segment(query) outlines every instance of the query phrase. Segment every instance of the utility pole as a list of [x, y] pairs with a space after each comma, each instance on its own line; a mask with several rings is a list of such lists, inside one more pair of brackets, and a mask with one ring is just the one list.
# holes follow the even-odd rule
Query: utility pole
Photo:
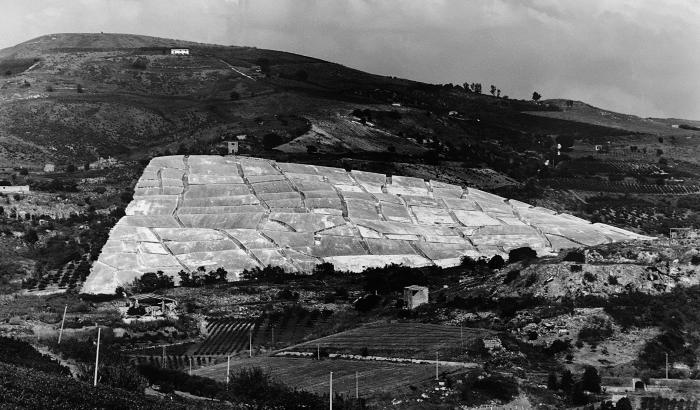
[[333, 373], [331, 370], [330, 374], [329, 391], [329, 400], [330, 410], [334, 409], [333, 408]]
[[67, 311], [67, 305], [65, 305], [64, 309], [63, 318], [61, 324], [58, 340], [58, 344], [62, 343], [61, 342], [62, 334], [64, 327], [65, 320]]
[[252, 358], [252, 326], [251, 329], [249, 331], [249, 358]]
[[162, 348], [162, 358], [161, 367], [164, 368], [165, 366], [166, 349], [166, 345], [163, 345]]
[[227, 364], [226, 379], [226, 383], [227, 387], [228, 387], [230, 376], [230, 356], [231, 355], [227, 356]]
[[462, 351], [464, 351], [463, 333], [463, 326], [460, 322], [460, 339]]
[[668, 372], [668, 354], [669, 353], [665, 352], [665, 376], [667, 381], [669, 379]]
[[356, 399], [359, 399], [359, 382], [358, 371], [356, 371], [355, 378], [356, 383], [355, 390], [355, 395]]
[[94, 373], [94, 380], [93, 385], [95, 388], [97, 384], [98, 372], [99, 353], [99, 349], [101, 329], [101, 328], [98, 327], [98, 332], [96, 348], [95, 368]]
[[320, 360], [320, 344], [317, 344], [317, 360]]
[[190, 375], [191, 377], [192, 367], [192, 357], [190, 356], [188, 356], [189, 362], [189, 370], [188, 375]]
[[271, 330], [272, 334], [271, 338], [272, 340], [272, 345], [274, 349], [274, 326], [272, 326]]
[[439, 358], [439, 353], [436, 350], [435, 372], [435, 379], [436, 381], [439, 380], [439, 370], [438, 366]]

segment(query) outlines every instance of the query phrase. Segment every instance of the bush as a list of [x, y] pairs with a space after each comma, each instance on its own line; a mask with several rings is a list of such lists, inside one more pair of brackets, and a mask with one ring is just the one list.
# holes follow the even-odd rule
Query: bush
[[394, 264], [381, 267], [368, 268], [363, 271], [364, 281], [365, 282], [364, 289], [369, 292], [383, 294], [387, 294], [391, 292], [403, 290], [404, 286], [417, 285], [423, 286], [428, 285], [428, 277], [422, 269]]
[[496, 399], [504, 403], [508, 402], [518, 395], [519, 391], [517, 381], [511, 376], [495, 374], [480, 377], [474, 374], [469, 374], [462, 382], [459, 386], [461, 398], [466, 404], [471, 405], [477, 404], [485, 399], [490, 400]]
[[492, 270], [497, 270], [502, 268], [505, 264], [505, 262], [503, 258], [499, 255], [495, 255], [489, 260], [488, 264], [488, 268]]
[[298, 300], [300, 296], [298, 292], [292, 292], [290, 288], [286, 288], [277, 293], [277, 298], [283, 300], [289, 300], [291, 301]]
[[263, 146], [265, 150], [271, 150], [276, 147], [284, 143], [285, 139], [281, 136], [275, 133], [269, 133], [264, 135], [262, 141]]
[[571, 349], [571, 341], [567, 339], [564, 340], [558, 339], [554, 341], [553, 340], [552, 344], [544, 349], [543, 350], [544, 353], [550, 356], [554, 356], [559, 353], [567, 351]]
[[610, 275], [608, 277], [608, 284], [611, 285], [617, 285], [619, 284], [618, 279], [617, 277]]
[[580, 265], [570, 265], [570, 271], [573, 272], [582, 272], [582, 266]]
[[588, 282], [595, 282], [597, 279], [595, 275], [589, 272], [585, 272], [583, 276], [584, 280], [585, 280]]
[[691, 258], [691, 264], [696, 266], [699, 265], [700, 265], [700, 255], [693, 255]]
[[[100, 365], [98, 369], [99, 382], [100, 384], [135, 392], [143, 393], [148, 384], [147, 380], [132, 365], [121, 363], [114, 365]], [[94, 372], [94, 365], [83, 365], [78, 379], [87, 382], [93, 382]]]
[[334, 266], [333, 264], [328, 262], [323, 263], [315, 266], [312, 273], [313, 276], [320, 278], [333, 275], [335, 272]]
[[510, 283], [519, 277], [520, 273], [520, 271], [518, 270], [513, 270], [508, 272], [505, 279], [504, 280], [503, 284], [507, 284]]
[[250, 270], [245, 270], [241, 273], [241, 277], [245, 280], [278, 283], [283, 283], [295, 276], [295, 274], [285, 272], [284, 269], [279, 266], [273, 266], [269, 265], [262, 269], [256, 267]]
[[585, 390], [594, 393], [601, 393], [601, 388], [600, 384], [601, 382], [601, 378], [595, 368], [591, 366], [586, 366], [581, 381], [581, 387]]
[[355, 308], [359, 311], [364, 313], [372, 310], [377, 307], [380, 303], [382, 299], [379, 295], [368, 295], [361, 298], [355, 303]]
[[132, 68], [139, 70], [146, 70], [148, 61], [146, 58], [142, 57], [137, 57], [132, 64]]
[[571, 251], [567, 253], [567, 254], [563, 260], [566, 261], [580, 263], [585, 263], [586, 261], [585, 255], [582, 251], [574, 250], [576, 251]]
[[160, 289], [174, 288], [174, 283], [172, 278], [161, 271], [155, 273], [151, 272], [144, 273], [141, 277], [134, 280], [132, 284], [132, 288], [134, 292], [139, 293], [151, 292]]
[[537, 258], [537, 252], [529, 247], [520, 247], [522, 248], [517, 248], [510, 251], [509, 254], [508, 263], [514, 263], [520, 261], [528, 261]]
[[11, 364], [36, 370], [44, 372], [65, 375], [70, 375], [69, 369], [62, 366], [48, 355], [44, 355], [38, 352], [33, 346], [26, 342], [14, 339], [8, 337], [0, 336], [0, 362]]

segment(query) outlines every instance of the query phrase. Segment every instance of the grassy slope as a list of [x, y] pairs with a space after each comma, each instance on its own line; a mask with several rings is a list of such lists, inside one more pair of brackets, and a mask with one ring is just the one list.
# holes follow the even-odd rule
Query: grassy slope
[[[72, 410], [93, 409], [164, 409], [191, 409], [191, 405], [153, 398], [120, 389], [111, 388], [99, 385], [95, 387], [89, 384], [77, 381], [67, 376], [62, 376], [0, 363], [0, 391], [1, 405], [2, 409], [68, 409]], [[204, 403], [197, 403], [197, 406], [204, 406]], [[211, 405], [205, 408], [216, 408]]]
[[[0, 158], [40, 162], [52, 160], [62, 163], [91, 160], [100, 155], [154, 154], [166, 148], [175, 151], [181, 142], [188, 145], [212, 142], [241, 133], [253, 135], [254, 152], [262, 135], [273, 131], [290, 140], [297, 136], [291, 126], [276, 122], [274, 115], [305, 117], [322, 123], [325, 118], [337, 123], [337, 114], [347, 115], [354, 107], [390, 110], [392, 101], [403, 101], [402, 121], [381, 123], [384, 133], [339, 127], [357, 142], [350, 151], [365, 150], [384, 152], [389, 145], [402, 146], [393, 134], [432, 136], [456, 146], [466, 143], [477, 143], [487, 138], [526, 139], [535, 134], [610, 135], [626, 133], [615, 129], [527, 115], [519, 112], [547, 109], [529, 102], [499, 99], [395, 78], [373, 75], [336, 64], [294, 54], [253, 48], [206, 45], [176, 40], [124, 34], [54, 34], [40, 37], [0, 51], [0, 64], [40, 60], [31, 70], [6, 76], [0, 92]], [[260, 59], [269, 59], [274, 76], [253, 81], [232, 71], [227, 64], [250, 74]], [[163, 48], [186, 45], [193, 51], [190, 57], [181, 58], [164, 55]], [[481, 121], [445, 121], [444, 114], [454, 108], [473, 119], [479, 117]], [[309, 75], [304, 82], [294, 78], [301, 69]], [[137, 58], [145, 58], [146, 68], [133, 67]], [[235, 102], [229, 98], [234, 90], [241, 98]], [[441, 115], [425, 116], [426, 109]], [[332, 133], [337, 127], [331, 125], [326, 128]], [[76, 92], [80, 83], [84, 93]]]
[[[563, 111], [547, 111], [527, 112], [527, 114], [601, 126], [606, 127], [625, 130], [633, 132], [663, 136], [668, 135], [677, 135], [681, 136], [696, 135], [700, 135], [700, 132], [696, 132], [680, 129], [675, 129], [671, 127], [671, 123], [662, 120], [647, 118], [642, 118], [632, 115], [618, 113], [602, 109], [577, 101], [574, 102], [572, 107], [568, 107], [565, 100], [557, 99], [544, 101], [544, 103], [552, 104], [560, 107]], [[692, 121], [678, 120], [682, 123], [692, 123]], [[677, 124], [680, 122], [672, 122]]]

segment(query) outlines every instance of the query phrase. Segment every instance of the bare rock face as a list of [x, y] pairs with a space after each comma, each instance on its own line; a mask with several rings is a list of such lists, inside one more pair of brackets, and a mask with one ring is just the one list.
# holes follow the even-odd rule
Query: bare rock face
[[223, 266], [229, 273], [228, 280], [236, 280], [244, 269], [276, 265], [290, 272], [309, 272], [318, 264], [329, 261], [337, 269], [357, 272], [369, 267], [398, 263], [412, 266], [439, 265], [444, 267], [458, 265], [462, 256], [479, 257], [505, 253], [514, 248], [529, 246], [541, 255], [554, 253], [565, 248], [646, 237], [604, 224], [593, 224], [581, 219], [494, 195], [480, 190], [410, 177], [393, 176], [312, 165], [285, 163], [247, 157], [191, 156], [166, 156], [152, 159], [135, 188], [134, 198], [126, 210], [126, 214], [114, 227], [83, 288], [85, 293], [112, 293], [117, 286], [127, 283], [146, 272], [162, 271], [173, 276], [180, 270], [192, 271], [203, 265], [209, 271]]

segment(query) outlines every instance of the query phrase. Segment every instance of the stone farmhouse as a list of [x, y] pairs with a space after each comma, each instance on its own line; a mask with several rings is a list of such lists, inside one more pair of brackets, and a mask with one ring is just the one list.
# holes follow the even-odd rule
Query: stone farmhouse
[[404, 306], [408, 309], [413, 309], [423, 304], [428, 303], [429, 297], [429, 293], [428, 288], [423, 286], [412, 285], [404, 288], [403, 298], [404, 300]]

